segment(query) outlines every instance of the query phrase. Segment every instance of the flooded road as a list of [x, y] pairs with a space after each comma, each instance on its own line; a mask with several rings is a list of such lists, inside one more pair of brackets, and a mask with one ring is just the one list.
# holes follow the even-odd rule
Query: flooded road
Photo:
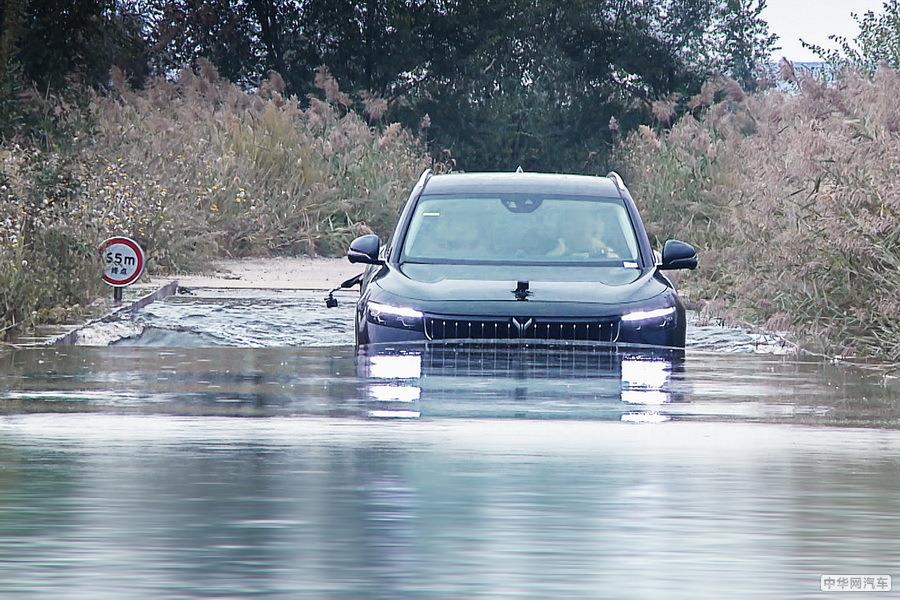
[[317, 297], [176, 298], [150, 307], [116, 328], [133, 336], [110, 347], [30, 348], [0, 353], [0, 597], [19, 598], [803, 598], [820, 597], [820, 574], [897, 574], [900, 563], [900, 432], [897, 387], [871, 375], [824, 363], [768, 353], [778, 346], [745, 333], [694, 325], [687, 354], [568, 346], [523, 348], [413, 345], [381, 349], [357, 358], [351, 345], [352, 301], [326, 313]]

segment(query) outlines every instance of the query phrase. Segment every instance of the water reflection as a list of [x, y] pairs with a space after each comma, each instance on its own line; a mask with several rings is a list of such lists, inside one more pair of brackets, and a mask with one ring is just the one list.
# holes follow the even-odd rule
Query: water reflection
[[[76, 600], [111, 598], [536, 598], [815, 598], [821, 573], [891, 573], [900, 560], [895, 537], [900, 525], [898, 406], [893, 390], [859, 373], [820, 362], [758, 356], [636, 351], [623, 348], [407, 346], [378, 349], [357, 359], [353, 348], [42, 348], [0, 355], [0, 597]], [[862, 424], [871, 429], [827, 427]]]
[[817, 598], [819, 572], [891, 572], [899, 559], [895, 533], [900, 523], [897, 462], [900, 446], [891, 431], [842, 431], [752, 424], [686, 423], [647, 428], [592, 421], [474, 420], [382, 422], [305, 418], [240, 419], [111, 415], [38, 415], [4, 419], [0, 426], [0, 450], [5, 458], [0, 483], [0, 589], [14, 598], [100, 598], [221, 597], [324, 598], [597, 598]]
[[35, 412], [111, 412], [225, 416], [327, 416], [331, 417], [591, 419], [639, 422], [670, 420], [744, 420], [900, 428], [900, 407], [895, 400], [895, 390], [866, 374], [821, 362], [771, 356], [710, 354], [569, 346], [512, 348], [425, 344], [376, 349], [358, 357], [352, 347], [243, 349], [233, 348], [50, 347], [0, 353], [0, 415]]
[[[684, 352], [676, 350], [569, 344], [485, 345], [465, 343], [373, 345], [360, 355], [357, 367], [367, 397], [378, 404], [377, 417], [391, 417], [393, 411], [409, 418], [412, 402], [428, 408], [419, 414], [434, 415], [460, 414], [458, 405], [463, 397], [472, 398], [465, 406], [468, 415], [479, 410], [478, 403], [488, 390], [492, 417], [516, 417], [552, 413], [564, 418], [615, 417], [627, 422], [658, 422], [670, 419], [663, 405], [684, 401], [684, 387], [677, 388], [672, 385], [673, 375], [684, 373]], [[625, 405], [642, 406], [647, 409], [624, 409]]]

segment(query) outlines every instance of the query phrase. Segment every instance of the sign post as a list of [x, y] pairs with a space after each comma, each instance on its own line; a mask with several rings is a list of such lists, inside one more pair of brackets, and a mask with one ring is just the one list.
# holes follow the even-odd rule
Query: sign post
[[136, 281], [143, 272], [145, 264], [145, 256], [141, 247], [133, 240], [127, 237], [117, 236], [108, 239], [101, 243], [100, 250], [104, 266], [104, 272], [102, 278], [106, 283], [114, 288], [114, 300], [117, 305], [122, 302], [122, 290]]

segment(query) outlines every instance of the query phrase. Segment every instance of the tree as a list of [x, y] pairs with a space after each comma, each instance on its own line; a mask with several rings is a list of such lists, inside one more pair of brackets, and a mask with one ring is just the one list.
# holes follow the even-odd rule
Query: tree
[[256, 19], [258, 14], [249, 3], [243, 0], [135, 0], [132, 4], [133, 9], [145, 17], [146, 27], [144, 35], [153, 51], [149, 58], [150, 65], [157, 74], [169, 75], [194, 62], [201, 57], [210, 60], [224, 77], [245, 86], [257, 85], [265, 74], [265, 48]]
[[859, 28], [859, 33], [852, 42], [843, 36], [831, 35], [828, 39], [838, 45], [838, 49], [827, 49], [821, 46], [801, 41], [803, 46], [813, 51], [833, 66], [836, 70], [846, 67], [857, 68], [872, 73], [881, 65], [885, 64], [894, 68], [900, 68], [900, 0], [885, 0], [880, 13], [869, 11], [861, 15], [857, 13], [850, 13]]
[[0, 76], [5, 81], [18, 48], [24, 23], [26, 0], [3, 0], [0, 4], [2, 8], [0, 15], [2, 19], [2, 30], [0, 30]]
[[755, 89], [759, 67], [767, 63], [775, 47], [777, 36], [769, 33], [767, 23], [760, 18], [767, 4], [766, 0], [724, 0], [718, 7], [718, 13], [712, 22], [722, 28], [714, 34], [721, 42], [715, 46], [719, 49], [719, 60], [722, 72], [738, 81], [746, 89]]
[[440, 19], [428, 24], [427, 36], [436, 40], [452, 39], [445, 52], [432, 56], [419, 82], [411, 91], [410, 111], [427, 112], [432, 118], [432, 136], [438, 149], [448, 148], [463, 168], [527, 168], [549, 170], [604, 171], [604, 157], [614, 137], [608, 126], [613, 115], [625, 131], [649, 120], [653, 100], [693, 94], [707, 77], [725, 71], [751, 81], [755, 66], [767, 57], [772, 40], [759, 16], [764, 2], [721, 2], [670, 0], [647, 2], [612, 0], [598, 1], [510, 0], [502, 2], [455, 2]]
[[[58, 87], [69, 72], [81, 72], [94, 84], [103, 84], [110, 64], [119, 64], [138, 81], [147, 70], [166, 77], [202, 57], [212, 61], [221, 75], [247, 88], [259, 85], [272, 69], [281, 73], [287, 94], [315, 94], [312, 71], [325, 64], [345, 89], [363, 97], [387, 100], [387, 118], [415, 128], [425, 114], [430, 115], [429, 139], [437, 152], [449, 151], [465, 169], [526, 168], [556, 170], [599, 170], [614, 135], [607, 126], [613, 116], [624, 131], [650, 121], [653, 101], [693, 95], [707, 77], [723, 72], [751, 86], [756, 66], [767, 59], [773, 40], [760, 16], [766, 0], [350, 0], [30, 0], [19, 36], [11, 27], [0, 42], [18, 44], [18, 54], [30, 78]], [[0, 0], [10, 6], [27, 0]]]
[[0, 59], [4, 75], [16, 64], [23, 79], [43, 92], [64, 87], [69, 77], [76, 77], [89, 85], [104, 85], [108, 80], [109, 67], [113, 64], [127, 65], [137, 78], [146, 77], [146, 47], [142, 38], [142, 28], [139, 15], [129, 10], [125, 4], [116, 0], [3, 0], [0, 4], [3, 20], [0, 35]]

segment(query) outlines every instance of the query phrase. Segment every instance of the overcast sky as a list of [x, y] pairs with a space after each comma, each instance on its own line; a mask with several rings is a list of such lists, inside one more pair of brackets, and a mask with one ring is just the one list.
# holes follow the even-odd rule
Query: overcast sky
[[863, 13], [872, 10], [879, 13], [883, 2], [878, 0], [768, 0], [767, 7], [763, 14], [763, 18], [768, 21], [771, 32], [779, 36], [778, 44], [782, 49], [777, 51], [773, 57], [777, 61], [783, 56], [793, 61], [803, 62], [820, 60], [817, 56], [801, 46], [800, 39], [826, 47], [835, 46], [828, 39], [829, 35], [836, 34], [852, 39], [858, 32], [855, 22], [850, 16], [850, 12]]

